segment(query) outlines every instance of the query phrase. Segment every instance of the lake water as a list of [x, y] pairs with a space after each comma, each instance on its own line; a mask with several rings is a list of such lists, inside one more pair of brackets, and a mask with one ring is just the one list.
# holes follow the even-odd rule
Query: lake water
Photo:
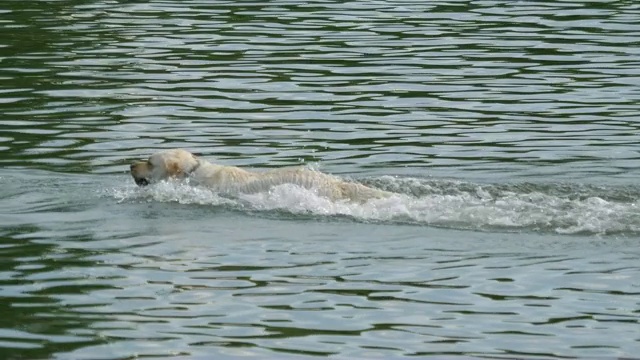
[[[635, 1], [391, 1], [148, 1], [4, 1], [0, 11], [0, 297], [0, 358], [120, 359], [140, 357], [225, 358], [249, 356], [277, 359], [307, 357], [358, 358], [432, 356], [510, 358], [583, 357], [599, 358], [636, 357], [640, 349], [640, 5]], [[141, 189], [128, 177], [128, 164], [157, 150], [182, 146], [218, 163], [264, 169], [295, 165], [307, 166], [398, 193], [393, 198], [357, 204], [332, 202], [296, 187], [280, 186], [269, 192], [230, 198], [187, 184], [164, 183]]]

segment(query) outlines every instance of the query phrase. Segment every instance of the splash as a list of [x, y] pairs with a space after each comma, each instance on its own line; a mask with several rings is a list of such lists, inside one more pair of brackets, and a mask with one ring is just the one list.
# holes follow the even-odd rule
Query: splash
[[275, 212], [286, 215], [332, 216], [347, 217], [356, 221], [385, 223], [408, 224], [483, 231], [518, 231], [551, 232], [562, 234], [640, 234], [640, 207], [636, 201], [640, 196], [640, 188], [610, 188], [572, 184], [477, 184], [460, 181], [386, 177], [363, 179], [366, 184], [394, 192], [394, 196], [383, 199], [373, 199], [361, 204], [345, 201], [333, 201], [317, 195], [314, 191], [293, 185], [274, 186], [270, 191], [253, 194], [239, 194], [235, 197], [226, 197], [205, 188], [192, 186], [187, 183], [163, 182], [143, 189], [129, 186], [123, 189], [113, 189], [109, 194], [122, 202], [132, 202], [149, 201], [222, 206], [251, 211]]
[[118, 202], [148, 202], [152, 201], [163, 202], [176, 202], [182, 204], [221, 205], [233, 205], [237, 203], [231, 199], [223, 197], [207, 188], [193, 186], [186, 182], [172, 182], [164, 181], [153, 185], [142, 188], [130, 185], [123, 188], [116, 188], [108, 190], [107, 193], [118, 200]]

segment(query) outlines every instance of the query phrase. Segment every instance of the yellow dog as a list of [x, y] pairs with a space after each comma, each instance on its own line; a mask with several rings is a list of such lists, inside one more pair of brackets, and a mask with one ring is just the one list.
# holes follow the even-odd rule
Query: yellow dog
[[134, 162], [130, 167], [131, 174], [136, 184], [143, 186], [162, 180], [173, 179], [189, 179], [197, 184], [208, 187], [218, 192], [228, 194], [265, 192], [275, 186], [286, 184], [293, 184], [313, 191], [320, 196], [336, 200], [342, 199], [361, 202], [375, 198], [384, 198], [392, 195], [392, 193], [353, 182], [343, 180], [335, 176], [300, 167], [278, 169], [262, 172], [249, 171], [238, 167], [214, 164], [202, 159], [183, 149], [172, 149], [159, 152], [150, 156], [147, 161]]

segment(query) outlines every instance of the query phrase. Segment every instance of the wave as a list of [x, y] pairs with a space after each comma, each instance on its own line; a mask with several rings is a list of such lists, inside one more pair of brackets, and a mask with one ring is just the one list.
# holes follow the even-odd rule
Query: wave
[[157, 201], [219, 206], [247, 212], [273, 212], [284, 216], [301, 215], [316, 217], [347, 217], [356, 221], [367, 222], [423, 225], [428, 226], [483, 231], [528, 232], [550, 232], [562, 234], [640, 234], [640, 207], [637, 201], [640, 197], [640, 187], [607, 187], [590, 185], [558, 183], [546, 184], [523, 183], [511, 184], [482, 184], [452, 180], [439, 180], [385, 176], [376, 178], [358, 179], [366, 184], [397, 193], [390, 198], [370, 200], [364, 203], [353, 203], [345, 201], [333, 201], [319, 196], [312, 191], [293, 185], [279, 185], [266, 192], [251, 194], [240, 194], [236, 197], [223, 196], [209, 189], [190, 185], [186, 183], [163, 182], [142, 189], [129, 184], [125, 188], [111, 189], [109, 195], [123, 202]]

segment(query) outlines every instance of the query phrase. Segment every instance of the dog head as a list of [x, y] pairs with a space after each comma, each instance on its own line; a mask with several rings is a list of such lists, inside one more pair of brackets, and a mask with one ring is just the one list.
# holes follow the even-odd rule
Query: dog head
[[198, 168], [199, 162], [196, 156], [186, 150], [180, 149], [173, 149], [159, 152], [152, 155], [145, 161], [138, 161], [131, 164], [130, 168], [130, 172], [136, 184], [140, 186], [144, 186], [157, 181], [168, 179], [181, 179], [186, 177]]

